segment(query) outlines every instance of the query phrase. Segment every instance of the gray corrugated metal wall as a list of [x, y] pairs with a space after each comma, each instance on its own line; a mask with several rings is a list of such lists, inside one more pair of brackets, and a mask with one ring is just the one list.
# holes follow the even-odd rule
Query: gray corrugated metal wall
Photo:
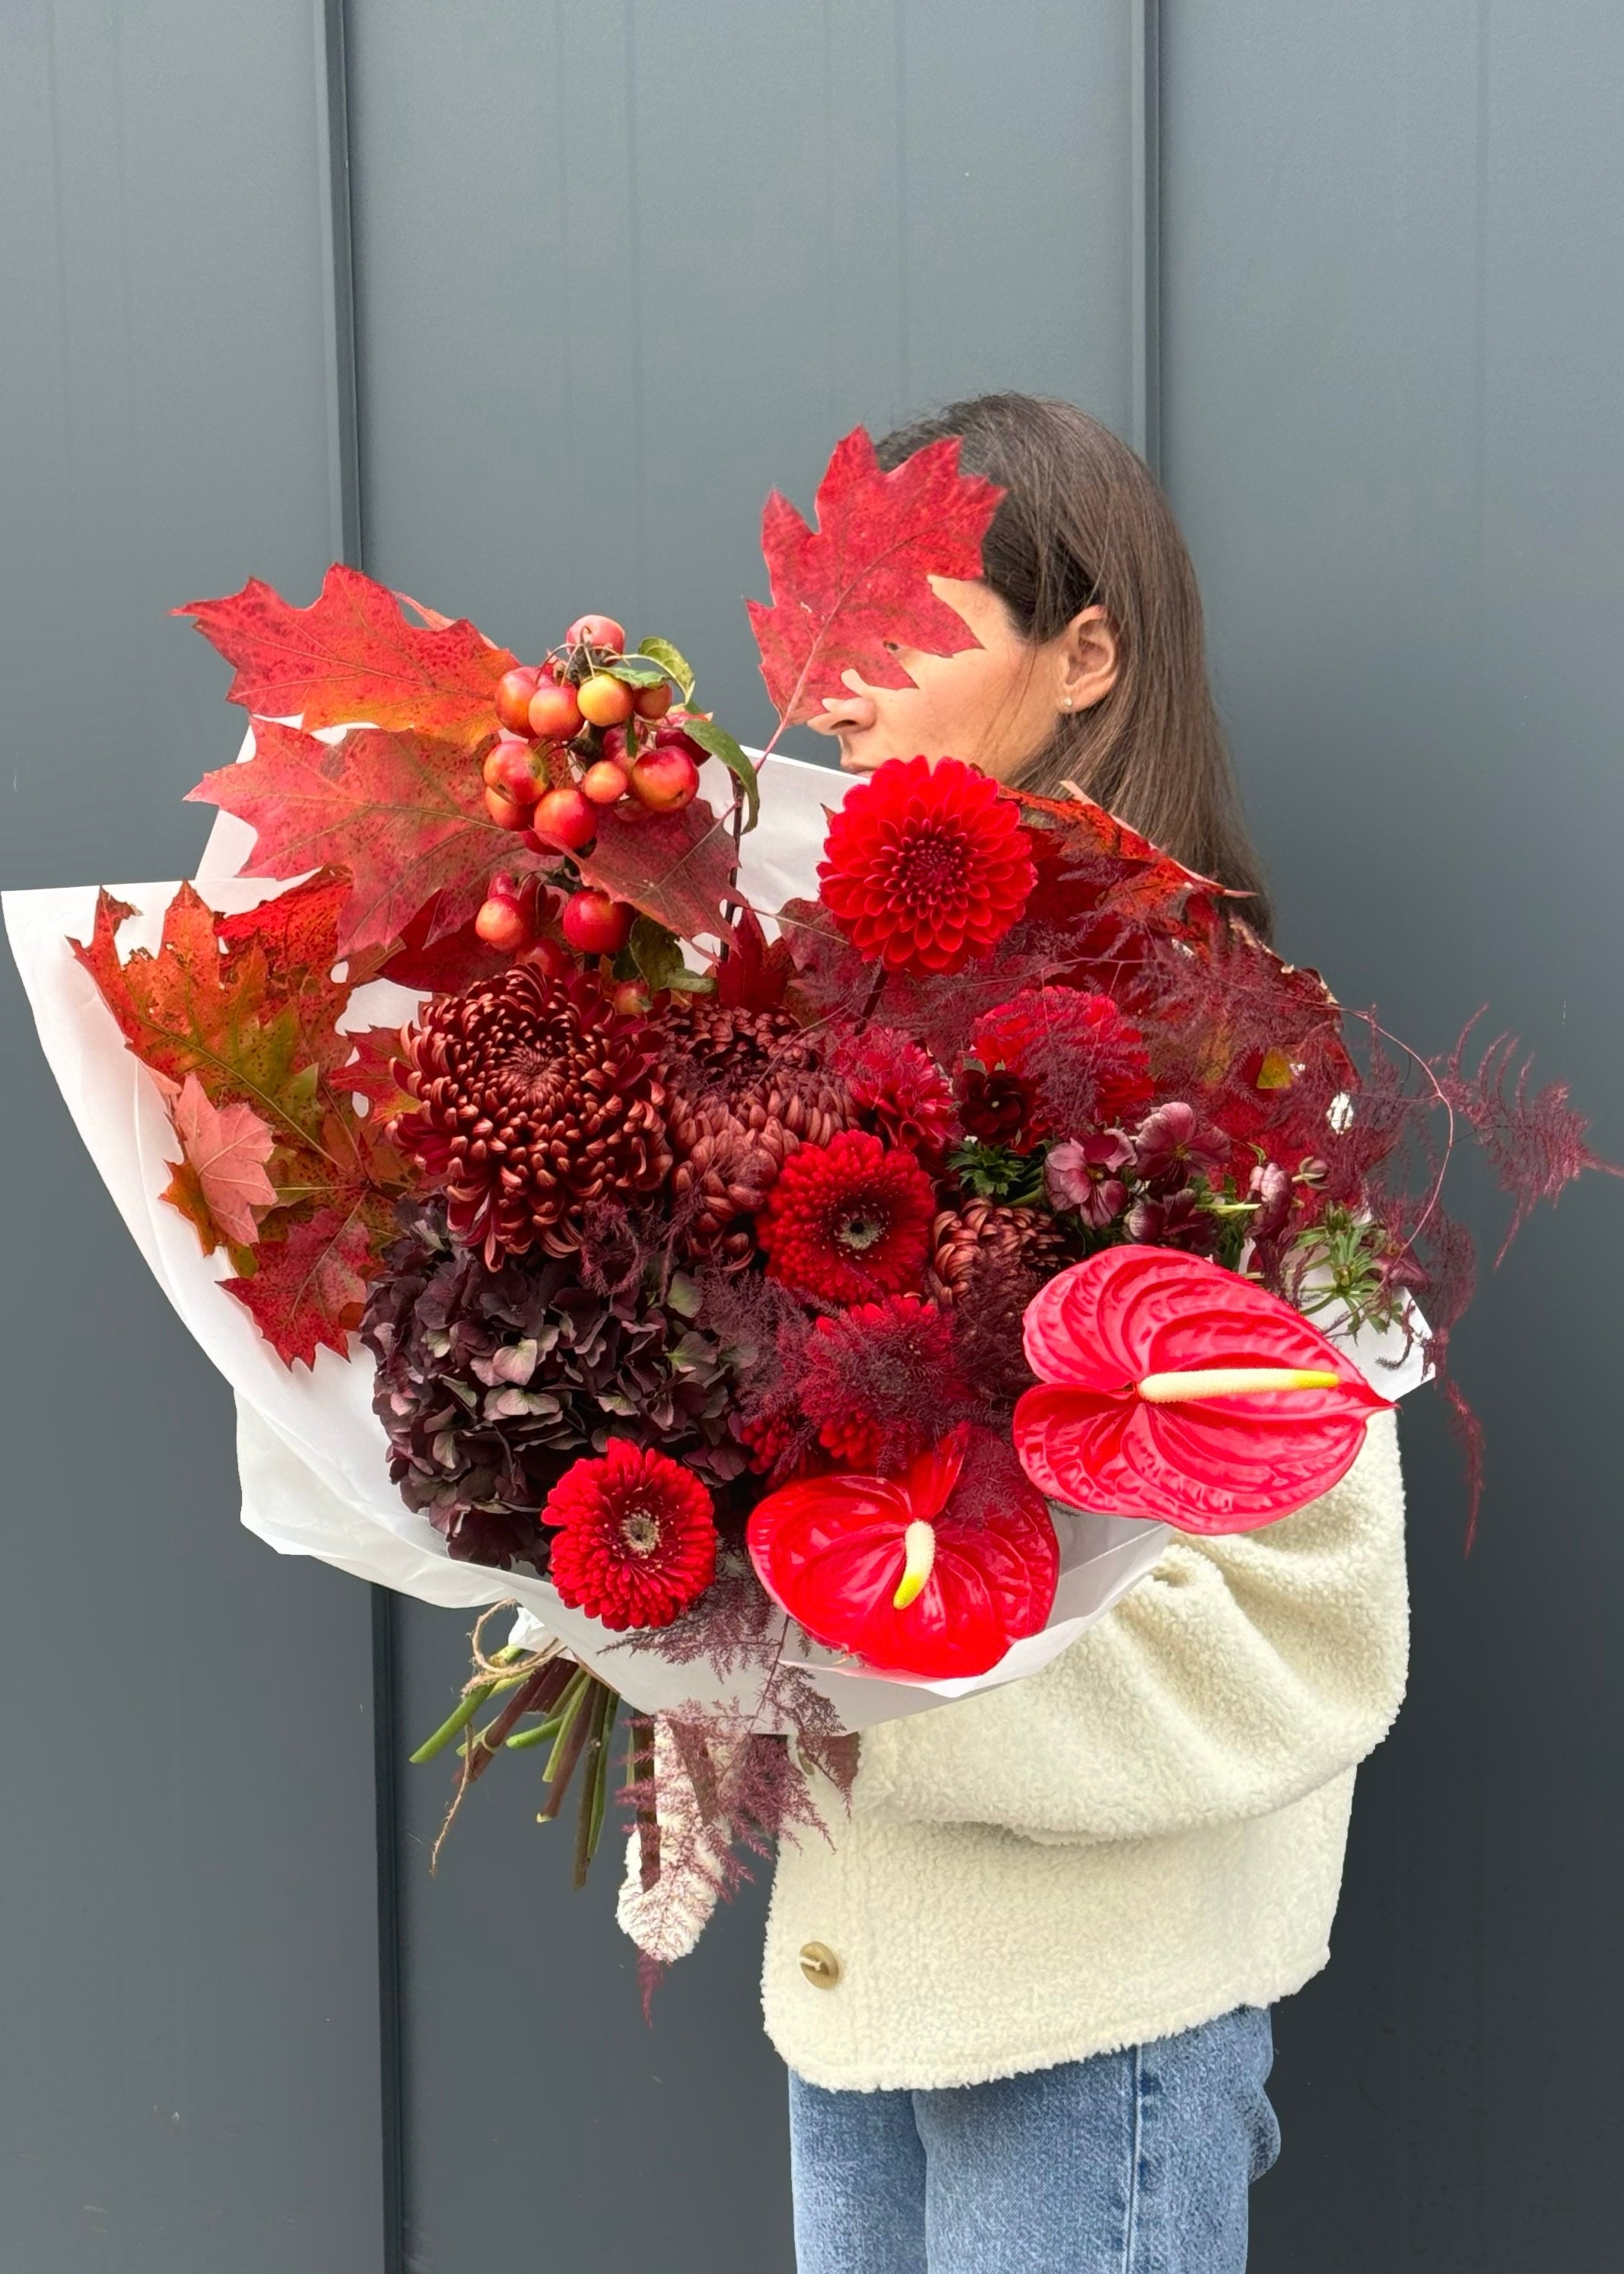
[[[218, 671], [165, 608], [256, 572], [304, 598], [333, 552], [359, 544], [371, 569], [530, 650], [585, 605], [676, 636], [747, 734], [763, 715], [738, 594], [761, 586], [754, 520], [771, 483], [805, 498], [833, 436], [953, 393], [1000, 383], [1068, 394], [1162, 453], [1207, 592], [1220, 692], [1295, 950], [1429, 1044], [1486, 997], [1579, 1086], [1618, 1149], [1620, 1099], [1605, 922], [1621, 800], [1612, 617], [1620, 600], [1620, 190], [1610, 158], [1624, 30], [1599, 0], [1371, 0], [1370, 6], [867, 0], [500, 5], [497, 0], [272, 0], [249, 11], [165, 0], [10, 0], [5, 37], [4, 882], [182, 873], [201, 831], [177, 795], [231, 741]], [[31, 1053], [9, 975], [1, 1188], [13, 1198], [7, 1333], [5, 2030], [0, 2260], [32, 2274], [462, 2269], [475, 2255], [593, 2267], [788, 2267], [779, 2078], [754, 2014], [756, 1909], [743, 1904], [673, 1978], [649, 2036], [602, 1888], [575, 1898], [514, 1773], [485, 1786], [430, 1881], [435, 1780], [386, 1779], [377, 1858], [368, 1602], [350, 1581], [272, 1556], [234, 1528], [228, 1403], [145, 1280]], [[1365, 1776], [1335, 1969], [1278, 2017], [1286, 2158], [1256, 2198], [1260, 2268], [1493, 2270], [1606, 2263], [1600, 2146], [1616, 2129], [1618, 1813], [1606, 1766], [1620, 1711], [1605, 1645], [1620, 1586], [1604, 1418], [1619, 1199], [1598, 1189], [1541, 1225], [1481, 1299], [1460, 1364], [1493, 1430], [1483, 1547], [1462, 1570], [1459, 1494], [1435, 1412], [1407, 1419], [1415, 1507], [1417, 1676], [1403, 1723]], [[462, 1656], [457, 1619], [397, 1606], [383, 1639], [402, 1735], [433, 1721]], [[357, 359], [350, 365], [343, 130], [352, 159]], [[347, 34], [347, 103], [327, 65]]]

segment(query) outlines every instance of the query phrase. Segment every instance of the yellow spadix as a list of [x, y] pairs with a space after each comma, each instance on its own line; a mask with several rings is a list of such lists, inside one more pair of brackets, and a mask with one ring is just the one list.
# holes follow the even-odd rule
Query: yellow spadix
[[1161, 1404], [1217, 1397], [1276, 1391], [1299, 1391], [1335, 1388], [1340, 1378], [1333, 1370], [1235, 1367], [1152, 1373], [1136, 1384], [1139, 1396], [1147, 1402]]
[[904, 1534], [905, 1572], [893, 1597], [893, 1608], [899, 1611], [907, 1608], [920, 1595], [930, 1577], [936, 1556], [936, 1532], [933, 1523], [918, 1518], [908, 1523]]

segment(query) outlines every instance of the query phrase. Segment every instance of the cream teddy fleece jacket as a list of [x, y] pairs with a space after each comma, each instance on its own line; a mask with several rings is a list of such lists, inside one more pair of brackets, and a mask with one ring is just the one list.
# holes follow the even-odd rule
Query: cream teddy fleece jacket
[[[1358, 1459], [1337, 1487], [1296, 1514], [1245, 1536], [1177, 1539], [1153, 1572], [1042, 1674], [867, 1733], [849, 1813], [832, 1789], [819, 1794], [829, 1837], [784, 1847], [775, 1882], [763, 1973], [766, 2027], [786, 2062], [810, 2082], [831, 2088], [944, 2087], [1011, 2074], [1171, 2034], [1244, 2003], [1267, 2004], [1296, 1990], [1324, 1964], [1341, 1877], [1355, 1766], [1390, 1727], [1404, 1690], [1408, 1622], [1395, 1415], [1375, 1417]], [[801, 1955], [812, 1944], [833, 1954], [822, 1967], [809, 1980]]]

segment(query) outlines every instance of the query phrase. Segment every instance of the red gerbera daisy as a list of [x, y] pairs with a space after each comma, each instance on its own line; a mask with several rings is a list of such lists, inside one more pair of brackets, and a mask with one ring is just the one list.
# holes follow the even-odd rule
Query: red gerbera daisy
[[891, 1295], [878, 1302], [860, 1304], [837, 1316], [816, 1319], [805, 1349], [800, 1388], [800, 1404], [808, 1419], [817, 1424], [820, 1442], [829, 1453], [857, 1469], [901, 1466], [940, 1434], [945, 1417], [967, 1394], [955, 1361], [953, 1325], [936, 1305], [910, 1295]]
[[943, 1070], [921, 1045], [906, 1035], [884, 1026], [872, 1026], [844, 1041], [833, 1054], [832, 1069], [844, 1082], [857, 1107], [870, 1119], [886, 1142], [912, 1151], [930, 1163], [938, 1162], [958, 1133], [952, 1092]]
[[758, 1224], [758, 1235], [774, 1276], [798, 1291], [832, 1303], [850, 1303], [877, 1295], [920, 1287], [936, 1205], [932, 1185], [910, 1153], [888, 1149], [868, 1132], [849, 1131], [836, 1136], [828, 1147], [801, 1146], [786, 1163]]
[[1153, 1088], [1144, 1037], [1107, 995], [1044, 986], [989, 1011], [977, 1020], [972, 1033], [971, 1055], [988, 1069], [1004, 1069], [1031, 1090], [1024, 1141], [1033, 1145], [1052, 1136], [1074, 1137], [1110, 1126], [1149, 1098]]
[[861, 955], [894, 970], [948, 974], [989, 950], [1019, 919], [1037, 877], [1019, 809], [992, 779], [956, 758], [889, 760], [852, 792], [831, 820], [819, 870], [821, 900]]
[[549, 1576], [566, 1606], [583, 1609], [612, 1628], [655, 1628], [669, 1624], [703, 1593], [714, 1576], [717, 1538], [711, 1497], [691, 1471], [658, 1451], [612, 1438], [603, 1457], [577, 1460], [555, 1485], [541, 1512], [543, 1522], [558, 1527], [552, 1540]]

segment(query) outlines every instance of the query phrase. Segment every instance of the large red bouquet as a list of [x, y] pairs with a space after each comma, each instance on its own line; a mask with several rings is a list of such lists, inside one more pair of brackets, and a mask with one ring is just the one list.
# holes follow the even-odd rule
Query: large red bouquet
[[[173, 1133], [167, 1188], [223, 1289], [289, 1369], [369, 1370], [376, 1460], [453, 1563], [502, 1574], [542, 1620], [490, 1657], [430, 1751], [461, 1736], [461, 1793], [502, 1749], [545, 1745], [549, 1815], [579, 1770], [582, 1869], [598, 1835], [620, 1698], [650, 1701], [643, 1666], [691, 1668], [692, 1706], [673, 1717], [703, 1868], [725, 1877], [723, 1828], [748, 1841], [806, 1813], [793, 1754], [846, 1766], [838, 1675], [963, 1685], [1031, 1667], [1091, 1521], [1224, 1531], [1275, 1521], [1336, 1481], [1414, 1345], [1437, 1367], [1466, 1276], [1461, 1236], [1439, 1209], [1436, 1114], [1481, 1134], [1522, 1210], [1590, 1162], [1565, 1095], [1507, 1083], [1507, 1053], [1410, 1059], [1256, 939], [1240, 904], [1086, 800], [1019, 796], [957, 761], [901, 755], [852, 789], [833, 775], [815, 894], [753, 906], [748, 835], [772, 777], [697, 705], [691, 668], [671, 644], [588, 615], [536, 666], [338, 566], [312, 608], [292, 609], [262, 585], [184, 611], [234, 665], [252, 751], [194, 791], [255, 832], [231, 906], [182, 885], [147, 946], [120, 938], [130, 908], [104, 892], [76, 956], [162, 1096]], [[902, 684], [898, 644], [948, 653], [973, 642], [928, 578], [974, 576], [997, 494], [938, 442], [885, 476], [861, 431], [840, 446], [820, 491], [817, 531], [775, 498], [766, 517], [773, 604], [752, 611], [780, 727], [810, 717], [850, 672]], [[651, 1723], [634, 1711], [628, 1760], [647, 1885], [660, 1873]], [[755, 1663], [743, 1717], [718, 1736], [717, 1674]], [[317, 1445], [327, 1426], [318, 1406], [271, 1422], [282, 1448]]]

